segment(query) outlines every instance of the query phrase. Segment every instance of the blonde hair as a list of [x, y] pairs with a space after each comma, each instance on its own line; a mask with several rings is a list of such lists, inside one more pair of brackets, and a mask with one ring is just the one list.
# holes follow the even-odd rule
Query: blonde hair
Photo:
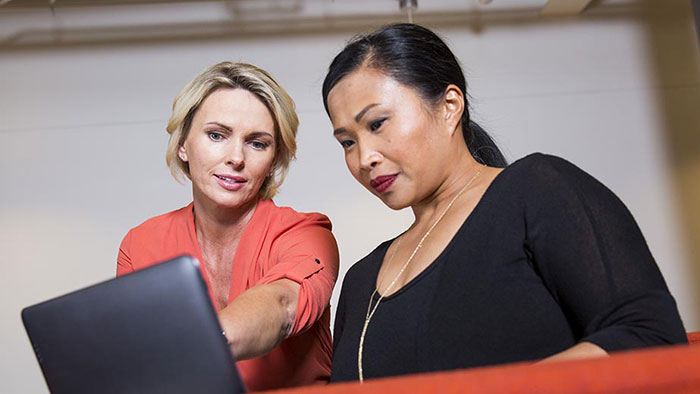
[[205, 98], [217, 89], [226, 88], [238, 88], [246, 90], [257, 96], [266, 106], [272, 115], [275, 126], [275, 156], [271, 173], [265, 180], [259, 192], [259, 197], [264, 199], [274, 197], [286, 176], [290, 162], [296, 157], [296, 135], [299, 121], [296, 114], [294, 101], [268, 72], [252, 65], [244, 63], [221, 62], [206, 69], [186, 85], [178, 94], [173, 103], [173, 111], [166, 129], [170, 136], [166, 154], [166, 162], [174, 178], [179, 181], [183, 180], [183, 174], [190, 179], [189, 164], [180, 159], [178, 151], [187, 137], [195, 113]]

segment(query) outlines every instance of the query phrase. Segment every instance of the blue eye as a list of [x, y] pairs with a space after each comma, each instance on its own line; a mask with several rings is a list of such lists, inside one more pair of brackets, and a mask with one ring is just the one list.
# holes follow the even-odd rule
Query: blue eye
[[268, 146], [268, 144], [264, 142], [260, 141], [252, 141], [251, 144], [254, 149], [263, 150], [267, 148]]
[[377, 131], [382, 125], [386, 118], [382, 118], [374, 121], [370, 123], [369, 127], [371, 131]]
[[223, 137], [220, 133], [216, 132], [208, 132], [207, 134], [209, 138], [213, 141], [220, 141], [224, 138]]

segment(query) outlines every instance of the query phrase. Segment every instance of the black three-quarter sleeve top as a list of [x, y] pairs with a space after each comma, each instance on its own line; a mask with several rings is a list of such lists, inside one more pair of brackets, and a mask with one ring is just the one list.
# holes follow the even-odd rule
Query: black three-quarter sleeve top
[[[363, 354], [363, 373], [365, 378], [480, 366], [545, 358], [585, 340], [609, 351], [686, 342], [686, 335], [674, 301], [635, 221], [621, 201], [605, 186], [569, 162], [553, 156], [533, 154], [510, 165], [497, 176], [444, 251], [421, 273], [397, 292], [382, 300], [366, 332]], [[370, 297], [374, 290], [379, 269], [389, 245], [388, 240], [353, 266], [345, 276], [336, 317], [331, 381], [358, 380], [358, 345]]]

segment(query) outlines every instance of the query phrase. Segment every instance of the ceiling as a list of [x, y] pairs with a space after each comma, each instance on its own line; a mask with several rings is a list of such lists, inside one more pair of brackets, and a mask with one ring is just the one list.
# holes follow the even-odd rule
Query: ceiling
[[[538, 7], [544, 15], [562, 15], [566, 14], [573, 15], [581, 13], [593, 0], [522, 0], [518, 1], [506, 0], [464, 0], [460, 1], [438, 0], [412, 0], [418, 4], [418, 9], [446, 6], [466, 6], [470, 4], [486, 7], [486, 6], [501, 7], [505, 4], [510, 6], [527, 7]], [[211, 0], [0, 0], [0, 7], [5, 10], [50, 9], [62, 9], [80, 7], [105, 7], [128, 6], [152, 4], [197, 3], [211, 3]], [[284, 4], [303, 4], [326, 3], [332, 6], [336, 6], [347, 1], [322, 0], [234, 0], [222, 1], [217, 2], [228, 3], [236, 3], [241, 6], [246, 6], [246, 2], [249, 7], [259, 7], [260, 2], [278, 6]], [[378, 3], [394, 3], [398, 9], [399, 0], [355, 0], [354, 2], [366, 7]]]
[[[173, 40], [220, 37], [236, 35], [283, 34], [291, 32], [313, 32], [345, 29], [355, 31], [387, 23], [411, 21], [408, 10], [400, 7], [399, 0], [161, 0], [0, 0], [0, 49], [46, 46], [153, 40]], [[595, 8], [642, 3], [646, 0], [417, 0], [417, 7], [411, 13], [415, 21], [422, 24], [458, 24], [470, 23], [474, 26], [493, 20], [573, 17], [590, 12]]]

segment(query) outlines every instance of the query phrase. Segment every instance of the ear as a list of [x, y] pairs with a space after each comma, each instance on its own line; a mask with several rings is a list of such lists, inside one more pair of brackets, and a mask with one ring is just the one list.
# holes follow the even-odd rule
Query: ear
[[444, 95], [443, 104], [444, 119], [451, 135], [457, 130], [457, 127], [460, 123], [464, 111], [465, 101], [463, 93], [460, 88], [455, 85], [451, 84], [446, 88]]
[[188, 159], [186, 150], [184, 146], [185, 145], [180, 145], [180, 146], [178, 149], [178, 157], [184, 162], [188, 162]]

